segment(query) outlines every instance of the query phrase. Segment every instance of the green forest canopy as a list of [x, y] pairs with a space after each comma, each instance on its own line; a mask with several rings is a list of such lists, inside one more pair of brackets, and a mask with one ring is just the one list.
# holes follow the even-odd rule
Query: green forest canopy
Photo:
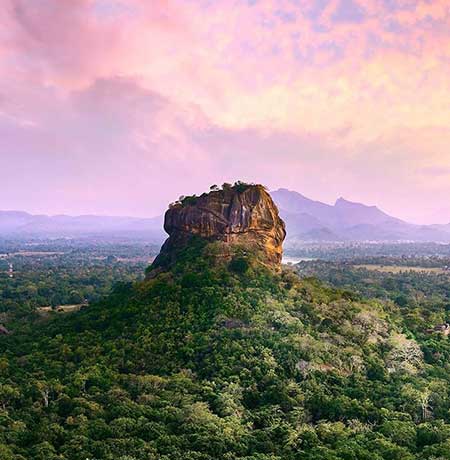
[[312, 278], [302, 280], [290, 269], [277, 274], [252, 264], [213, 265], [205, 254], [207, 248], [195, 247], [185, 253], [172, 271], [143, 282], [118, 284], [110, 296], [79, 312], [43, 320], [16, 322], [13, 335], [0, 338], [0, 459], [5, 460], [140, 460], [147, 459], [180, 460], [239, 459], [252, 460], [311, 459], [375, 460], [450, 459], [449, 341], [441, 335], [423, 333], [404, 321], [405, 309], [390, 301], [366, 300], [352, 291], [331, 288]]

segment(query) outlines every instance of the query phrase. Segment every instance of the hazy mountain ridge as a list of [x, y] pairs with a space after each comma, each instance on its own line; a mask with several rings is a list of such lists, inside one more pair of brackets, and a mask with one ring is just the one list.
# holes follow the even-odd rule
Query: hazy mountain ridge
[[423, 241], [450, 242], [450, 225], [418, 225], [409, 223], [387, 214], [375, 206], [369, 206], [339, 198], [334, 205], [327, 204], [312, 200], [297, 192], [281, 188], [271, 193], [279, 208], [281, 217], [286, 221], [288, 242], [299, 241], [362, 241], [366, 240], [379, 241]]
[[[386, 214], [376, 206], [369, 206], [340, 198], [332, 205], [310, 199], [297, 192], [281, 188], [270, 193], [280, 211], [280, 215], [286, 223], [287, 235], [287, 246], [296, 242], [305, 241], [406, 241], [431, 242], [450, 242], [450, 224], [416, 225]], [[163, 230], [163, 215], [150, 218], [86, 215], [76, 216], [58, 215], [54, 216], [34, 215], [21, 211], [0, 211], [0, 236], [87, 236], [94, 235], [107, 236], [112, 234], [145, 237], [161, 244], [166, 236]]]
[[0, 236], [76, 236], [97, 235], [124, 234], [144, 236], [148, 237], [157, 241], [161, 241], [164, 237], [164, 233], [162, 227], [162, 216], [150, 218], [144, 218], [109, 216], [84, 215], [78, 216], [56, 215], [55, 216], [39, 215], [34, 215], [20, 211], [0, 211]]

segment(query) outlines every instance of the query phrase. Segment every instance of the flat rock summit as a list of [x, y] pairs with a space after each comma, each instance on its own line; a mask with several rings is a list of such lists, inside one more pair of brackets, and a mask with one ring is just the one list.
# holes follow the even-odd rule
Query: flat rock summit
[[237, 182], [234, 186], [225, 183], [222, 188], [212, 187], [212, 191], [199, 196], [181, 197], [179, 201], [171, 204], [165, 214], [164, 227], [169, 236], [163, 245], [160, 253], [152, 265], [152, 269], [163, 269], [168, 267], [176, 261], [177, 255], [197, 237], [215, 244], [213, 256], [229, 261], [237, 254], [253, 254], [263, 263], [269, 266], [277, 268], [281, 265], [282, 253], [282, 243], [286, 236], [285, 225], [279, 215], [277, 207], [269, 194], [263, 186]]

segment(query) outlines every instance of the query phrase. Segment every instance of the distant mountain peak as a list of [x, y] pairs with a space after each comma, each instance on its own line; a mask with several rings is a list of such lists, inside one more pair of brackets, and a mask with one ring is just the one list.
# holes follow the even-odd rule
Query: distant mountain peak
[[361, 207], [379, 210], [378, 206], [362, 204], [364, 203], [350, 201], [342, 197], [339, 197], [336, 201], [334, 206], [337, 207]]
[[299, 198], [310, 201], [314, 201], [304, 195], [299, 192], [295, 191], [285, 188], [280, 188], [270, 193], [273, 193], [287, 195], [293, 195], [297, 198]]
[[386, 213], [374, 205], [369, 206], [362, 203], [350, 201], [341, 196], [331, 205], [309, 199], [299, 193], [285, 189], [279, 189], [272, 194], [282, 217], [285, 221], [288, 235], [288, 245], [290, 238], [296, 238], [300, 240], [323, 240], [329, 238], [354, 241], [363, 241], [367, 240], [376, 241], [427, 241], [450, 242], [450, 226], [419, 226], [405, 222]]

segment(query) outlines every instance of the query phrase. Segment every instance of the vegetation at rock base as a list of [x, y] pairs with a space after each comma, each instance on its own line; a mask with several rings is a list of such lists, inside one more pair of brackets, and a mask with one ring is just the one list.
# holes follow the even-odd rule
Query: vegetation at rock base
[[361, 295], [348, 290], [331, 288], [312, 278], [300, 279], [291, 269], [275, 274], [249, 261], [246, 270], [232, 270], [228, 264], [210, 264], [207, 247], [196, 246], [186, 251], [171, 270], [145, 282], [119, 284], [109, 297], [77, 313], [34, 323], [26, 321], [17, 324], [14, 334], [0, 338], [0, 458], [7, 460], [132, 460], [155, 459], [336, 460], [401, 460], [450, 458], [449, 340], [439, 335], [416, 335], [404, 318], [404, 310], [394, 302], [383, 302], [377, 299], [364, 300]]

